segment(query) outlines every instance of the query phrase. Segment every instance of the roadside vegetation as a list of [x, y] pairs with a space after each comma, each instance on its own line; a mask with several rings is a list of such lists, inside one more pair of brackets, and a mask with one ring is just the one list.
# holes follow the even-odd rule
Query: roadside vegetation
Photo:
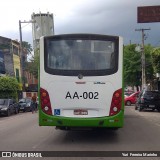
[[[138, 86], [141, 86], [141, 76], [142, 72], [141, 59], [141, 52], [139, 52], [135, 50], [136, 46], [136, 44], [132, 44], [124, 46], [124, 82], [125, 86], [129, 85], [130, 86], [137, 86], [137, 90], [138, 90]], [[156, 79], [156, 73], [160, 73], [160, 48], [154, 48], [153, 46], [149, 45], [145, 45], [144, 49], [145, 55], [145, 60], [146, 78], [146, 83], [150, 83], [152, 85], [154, 79]]]
[[7, 76], [3, 76], [1, 77], [0, 78], [0, 98], [12, 98], [18, 100], [18, 92], [20, 88], [19, 84], [16, 78], [11, 77]]

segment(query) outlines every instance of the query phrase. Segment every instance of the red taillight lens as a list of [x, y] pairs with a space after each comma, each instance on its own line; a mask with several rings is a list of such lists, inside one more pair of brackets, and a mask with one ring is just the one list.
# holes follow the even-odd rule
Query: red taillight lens
[[44, 89], [42, 88], [40, 88], [40, 93], [41, 103], [41, 107], [43, 112], [49, 115], [52, 115], [52, 112], [50, 100], [48, 92]]
[[109, 116], [111, 116], [115, 115], [120, 112], [122, 103], [122, 89], [118, 89], [120, 90], [115, 91], [112, 97], [112, 102], [111, 103]]

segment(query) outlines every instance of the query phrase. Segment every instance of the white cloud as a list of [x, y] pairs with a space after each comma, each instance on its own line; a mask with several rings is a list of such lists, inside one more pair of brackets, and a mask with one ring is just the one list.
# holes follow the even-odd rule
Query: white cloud
[[[147, 27], [149, 26], [151, 28], [147, 41], [155, 43], [159, 42], [159, 38], [158, 34], [154, 34], [159, 32], [159, 23], [141, 24], [137, 24], [137, 7], [140, 6], [155, 5], [159, 5], [159, 0], [136, 0], [132, 1], [126, 0], [47, 0], [43, 1], [39, 0], [6, 0], [1, 2], [0, 16], [1, 22], [0, 32], [0, 36], [2, 36], [14, 39], [19, 39], [19, 20], [23, 21], [26, 20], [26, 21], [31, 20], [31, 16], [33, 12], [38, 13], [41, 11], [41, 13], [45, 13], [49, 12], [54, 14], [55, 32], [59, 34], [62, 33], [88, 32], [106, 34], [114, 34], [124, 36], [125, 42], [129, 42], [130, 39], [134, 42], [139, 41], [140, 37], [134, 30], [137, 28]], [[30, 24], [26, 26], [26, 24], [22, 24], [23, 39], [30, 41], [32, 41], [32, 25]], [[153, 39], [153, 34], [155, 36]], [[153, 25], [153, 31], [152, 29]]]

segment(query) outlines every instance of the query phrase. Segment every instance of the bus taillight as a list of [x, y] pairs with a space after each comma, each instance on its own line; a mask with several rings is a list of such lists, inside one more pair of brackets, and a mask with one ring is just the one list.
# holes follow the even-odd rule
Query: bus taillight
[[112, 102], [111, 103], [109, 116], [111, 116], [115, 115], [121, 110], [122, 98], [122, 89], [118, 89], [120, 90], [115, 91], [112, 97]]
[[50, 100], [48, 92], [44, 89], [42, 88], [40, 88], [40, 93], [41, 103], [41, 107], [43, 112], [49, 115], [52, 115], [52, 112]]

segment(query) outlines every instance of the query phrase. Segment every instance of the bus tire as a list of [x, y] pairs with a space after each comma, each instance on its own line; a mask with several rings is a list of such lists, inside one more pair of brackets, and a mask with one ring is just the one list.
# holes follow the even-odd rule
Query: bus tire
[[120, 128], [111, 128], [111, 130], [116, 131]]

